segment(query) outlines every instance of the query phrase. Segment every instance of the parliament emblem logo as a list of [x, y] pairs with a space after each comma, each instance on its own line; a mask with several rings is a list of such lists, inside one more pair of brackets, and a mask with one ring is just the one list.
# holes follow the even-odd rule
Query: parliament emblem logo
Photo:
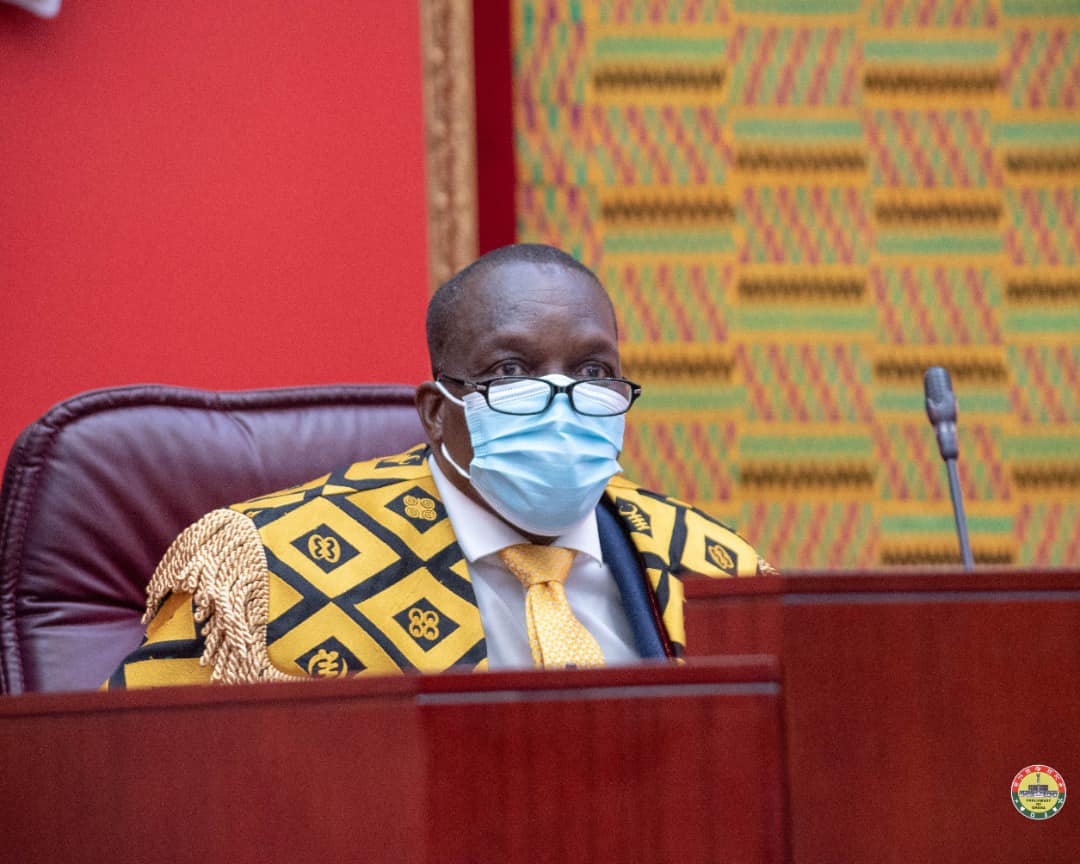
[[706, 537], [705, 542], [705, 560], [727, 573], [735, 574], [737, 567], [737, 553], [718, 541]]
[[615, 503], [619, 514], [631, 527], [631, 531], [651, 536], [651, 521], [648, 515], [641, 510], [636, 504], [623, 498], [616, 498]]
[[1050, 766], [1035, 764], [1026, 767], [1016, 774], [1012, 781], [1011, 796], [1014, 806], [1021, 815], [1034, 820], [1042, 820], [1052, 818], [1063, 808], [1066, 796], [1066, 786], [1062, 775]]
[[327, 574], [360, 553], [329, 526], [324, 523], [293, 540], [292, 545], [317, 565]]

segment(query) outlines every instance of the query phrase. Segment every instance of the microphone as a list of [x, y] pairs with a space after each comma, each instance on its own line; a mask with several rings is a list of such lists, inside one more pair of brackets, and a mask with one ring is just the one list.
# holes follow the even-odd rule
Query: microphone
[[959, 453], [957, 435], [957, 402], [948, 371], [939, 365], [927, 369], [924, 378], [925, 404], [928, 418], [935, 430], [940, 453], [946, 465], [954, 515], [963, 563], [966, 570], [973, 570], [974, 563], [969, 541], [957, 468], [957, 460]]

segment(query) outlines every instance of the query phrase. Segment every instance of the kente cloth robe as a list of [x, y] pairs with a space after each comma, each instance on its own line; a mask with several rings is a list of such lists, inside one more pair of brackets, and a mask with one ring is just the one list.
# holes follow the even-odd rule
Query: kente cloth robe
[[[399, 455], [362, 462], [310, 482], [211, 512], [183, 532], [166, 553], [148, 585], [147, 636], [105, 683], [110, 688], [213, 682], [229, 683], [413, 671], [484, 670], [488, 667], [485, 637], [468, 569], [427, 464], [429, 449], [423, 445]], [[610, 482], [596, 512], [604, 560], [612, 570], [641, 656], [679, 658], [685, 650], [681, 573], [690, 572], [718, 578], [748, 577], [772, 570], [740, 536], [690, 505], [643, 489], [619, 476]]]

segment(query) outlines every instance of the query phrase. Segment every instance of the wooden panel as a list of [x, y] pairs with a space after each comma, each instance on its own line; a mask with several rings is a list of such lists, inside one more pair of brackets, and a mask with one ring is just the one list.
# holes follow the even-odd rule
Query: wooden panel
[[377, 860], [390, 849], [400, 862], [422, 861], [423, 752], [411, 688], [392, 683], [378, 691], [301, 683], [247, 687], [7, 697], [0, 700], [0, 798], [5, 804], [0, 844], [3, 860], [25, 864], [67, 862], [229, 862]]
[[725, 655], [779, 655], [782, 642], [782, 611], [781, 598], [782, 580], [776, 577], [730, 580], [717, 580], [699, 577], [686, 580], [686, 594], [685, 623], [687, 635], [687, 654], [693, 658]]
[[3, 860], [26, 862], [146, 862], [367, 861], [417, 862], [478, 861], [778, 861], [784, 856], [785, 824], [778, 666], [760, 657], [678, 667], [408, 677], [242, 687], [17, 696], [0, 698], [0, 783]]
[[[478, 849], [488, 861], [556, 862], [701, 861], [777, 862], [783, 858], [785, 832], [779, 694], [775, 664], [739, 660], [698, 668], [633, 669], [470, 678], [468, 692], [432, 694], [422, 706], [430, 744], [431, 862], [475, 860]], [[514, 699], [505, 698], [507, 689], [519, 690]]]
[[1041, 860], [1071, 861], [1080, 847], [1080, 810], [1037, 823], [1020, 816], [1010, 802], [1010, 782], [1015, 773], [1031, 763], [1051, 764], [1070, 782], [1080, 783], [1080, 640], [1080, 571], [1027, 572], [990, 567], [969, 574], [961, 570], [799, 574], [782, 577], [778, 586], [765, 583], [756, 599], [750, 585], [700, 580], [688, 582], [688, 645], [757, 651], [764, 621], [772, 634], [777, 601], [782, 615], [779, 653], [783, 674], [793, 861], [955, 862], [1013, 860], [1035, 853]]
[[824, 861], [841, 843], [851, 861], [908, 862], [928, 859], [937, 862], [1020, 860], [1036, 849], [1042, 861], [1071, 861], [1080, 847], [1080, 817], [1066, 812], [1044, 823], [1032, 823], [1014, 810], [1009, 793], [1013, 775], [1028, 764], [1045, 762], [1080, 782], [1080, 644], [1080, 591], [1009, 590], [1003, 584], [985, 592], [973, 584], [959, 590], [921, 591], [860, 590], [788, 595], [784, 615], [784, 658], [794, 843], [796, 861]]

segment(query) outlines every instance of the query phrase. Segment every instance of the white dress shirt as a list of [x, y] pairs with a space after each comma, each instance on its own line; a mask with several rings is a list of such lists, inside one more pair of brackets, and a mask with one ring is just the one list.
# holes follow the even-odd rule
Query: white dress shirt
[[[441, 499], [465, 558], [476, 596], [487, 645], [489, 669], [534, 668], [525, 615], [525, 588], [507, 568], [497, 554], [503, 547], [530, 542], [511, 527], [460, 492], [444, 475], [433, 457], [429, 457], [429, 465]], [[553, 541], [554, 545], [578, 550], [564, 586], [573, 613], [596, 639], [608, 665], [626, 665], [641, 661], [632, 630], [623, 607], [619, 590], [609, 567], [603, 562], [595, 513], [591, 513]]]

